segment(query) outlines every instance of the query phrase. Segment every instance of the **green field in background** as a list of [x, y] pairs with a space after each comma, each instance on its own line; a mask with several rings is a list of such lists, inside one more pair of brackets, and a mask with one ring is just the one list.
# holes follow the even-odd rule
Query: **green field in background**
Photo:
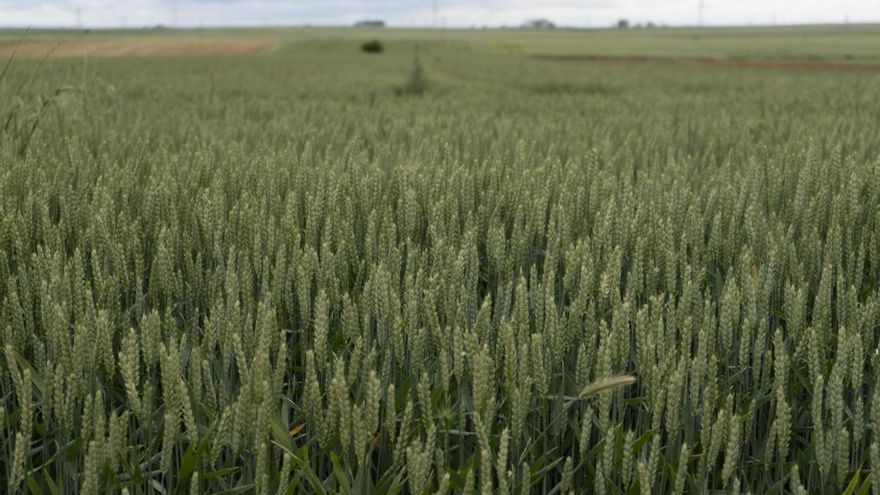
[[[769, 27], [582, 29], [531, 30], [515, 29], [455, 29], [441, 30], [394, 28], [282, 28], [97, 30], [84, 34], [73, 31], [33, 30], [26, 35], [26, 40], [54, 41], [83, 39], [96, 40], [172, 39], [187, 40], [209, 37], [234, 39], [247, 38], [269, 39], [285, 45], [327, 39], [356, 41], [373, 38], [388, 40], [450, 41], [467, 43], [477, 49], [500, 53], [610, 57], [645, 57], [747, 59], [876, 61], [880, 58], [880, 25], [818, 25], [813, 26]], [[21, 30], [0, 30], [0, 49], [14, 43], [22, 34]]]

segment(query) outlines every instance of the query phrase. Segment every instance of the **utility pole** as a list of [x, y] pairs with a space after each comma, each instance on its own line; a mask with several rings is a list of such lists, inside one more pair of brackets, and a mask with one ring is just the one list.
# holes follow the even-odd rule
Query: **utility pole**
[[433, 0], [433, 13], [432, 24], [434, 28], [438, 28], [438, 0]]
[[172, 0], [172, 27], [177, 27], [177, 0]]
[[82, 8], [78, 6], [75, 8], [76, 28], [76, 29], [80, 31], [83, 29], [82, 22]]
[[699, 0], [698, 5], [698, 24], [701, 26], [705, 25], [704, 24], [705, 0]]

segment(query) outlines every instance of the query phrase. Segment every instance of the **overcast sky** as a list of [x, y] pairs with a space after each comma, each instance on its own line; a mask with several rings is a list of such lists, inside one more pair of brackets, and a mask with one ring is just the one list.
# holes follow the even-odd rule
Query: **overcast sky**
[[[433, 0], [0, 0], [0, 26], [73, 27], [80, 25], [88, 27], [167, 25], [188, 26], [249, 25], [347, 25], [359, 19], [371, 18], [382, 19], [392, 26], [430, 26], [436, 24], [454, 27], [517, 25], [528, 19], [545, 18], [562, 25], [579, 26], [607, 26], [622, 18], [635, 22], [652, 21], [659, 24], [692, 25], [700, 23], [700, 0], [436, 0], [436, 17]], [[703, 22], [708, 25], [867, 22], [880, 22], [880, 0], [703, 0]]]

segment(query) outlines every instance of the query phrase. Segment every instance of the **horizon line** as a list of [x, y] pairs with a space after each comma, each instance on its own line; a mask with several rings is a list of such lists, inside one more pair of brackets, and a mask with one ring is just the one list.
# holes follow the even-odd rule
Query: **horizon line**
[[837, 21], [820, 22], [764, 23], [730, 23], [696, 24], [692, 23], [672, 24], [645, 22], [634, 22], [624, 29], [613, 23], [605, 25], [557, 25], [547, 28], [525, 27], [524, 23], [537, 19], [524, 20], [522, 24], [514, 25], [429, 26], [421, 25], [387, 24], [383, 26], [358, 26], [354, 24], [326, 24], [312, 23], [268, 24], [258, 23], [236, 24], [185, 24], [173, 25], [162, 23], [135, 25], [94, 25], [72, 26], [68, 25], [48, 26], [20, 25], [0, 25], [0, 31], [12, 31], [16, 30], [36, 32], [41, 31], [108, 31], [167, 30], [171, 31], [200, 30], [271, 29], [307, 29], [312, 28], [335, 29], [386, 30], [462, 31], [473, 30], [507, 30], [512, 29], [542, 31], [567, 30], [608, 30], [691, 29], [768, 28], [826, 27], [861, 27], [880, 26], [880, 20], [872, 20], [841, 22]]

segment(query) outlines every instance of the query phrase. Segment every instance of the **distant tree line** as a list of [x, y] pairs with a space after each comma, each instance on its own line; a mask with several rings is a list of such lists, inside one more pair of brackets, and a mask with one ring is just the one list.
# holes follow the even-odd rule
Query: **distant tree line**
[[368, 20], [363, 20], [359, 21], [354, 24], [355, 27], [385, 27], [385, 21], [377, 19], [376, 20], [370, 19], [366, 19]]

